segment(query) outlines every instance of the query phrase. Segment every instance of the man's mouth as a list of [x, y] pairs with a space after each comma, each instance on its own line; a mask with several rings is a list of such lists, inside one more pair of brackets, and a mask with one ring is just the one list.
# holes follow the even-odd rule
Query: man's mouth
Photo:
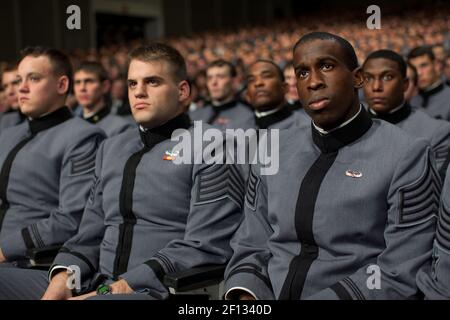
[[144, 109], [149, 105], [146, 103], [138, 103], [134, 105], [133, 108], [139, 110]]
[[316, 111], [320, 110], [324, 108], [329, 104], [330, 100], [327, 98], [317, 98], [319, 99], [315, 99], [308, 104], [309, 108]]

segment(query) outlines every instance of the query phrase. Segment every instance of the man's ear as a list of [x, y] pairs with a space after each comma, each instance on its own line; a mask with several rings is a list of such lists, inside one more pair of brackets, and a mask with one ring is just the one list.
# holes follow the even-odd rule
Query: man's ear
[[364, 84], [364, 80], [363, 71], [361, 67], [357, 67], [359, 68], [354, 69], [352, 73], [353, 74], [354, 88], [358, 89], [362, 88]]
[[403, 92], [406, 92], [409, 86], [410, 80], [408, 77], [405, 77], [404, 82], [403, 88]]
[[178, 98], [179, 102], [183, 102], [182, 103], [189, 99], [190, 95], [191, 92], [189, 83], [185, 80], [182, 80], [178, 85], [179, 96]]
[[70, 81], [68, 77], [64, 75], [65, 76], [61, 76], [58, 80], [57, 87], [58, 94], [62, 95], [66, 95], [67, 92], [69, 88]]

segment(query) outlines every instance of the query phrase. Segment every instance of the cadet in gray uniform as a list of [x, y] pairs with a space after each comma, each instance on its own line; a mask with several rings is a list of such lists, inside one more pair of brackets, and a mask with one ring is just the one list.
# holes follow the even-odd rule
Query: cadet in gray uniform
[[17, 125], [24, 121], [25, 117], [20, 111], [19, 107], [18, 94], [18, 83], [17, 64], [9, 64], [4, 68], [1, 79], [3, 88], [5, 92], [7, 108], [5, 112], [1, 115], [0, 120], [0, 133], [7, 128]]
[[[0, 271], [0, 298], [29, 299], [39, 299], [45, 291], [44, 299], [63, 299], [73, 295], [65, 284], [69, 275], [64, 271], [74, 265], [80, 267], [83, 290], [94, 290], [99, 283], [111, 284], [106, 290], [114, 294], [144, 293], [147, 299], [163, 299], [168, 297], [168, 292], [161, 282], [165, 273], [184, 270], [197, 266], [226, 263], [232, 254], [229, 241], [242, 218], [241, 208], [244, 195], [244, 182], [235, 166], [220, 164], [209, 164], [175, 163], [176, 158], [181, 156], [174, 148], [177, 142], [170, 139], [175, 130], [184, 129], [189, 131], [174, 133], [178, 135], [194, 131], [188, 116], [182, 112], [189, 98], [189, 89], [184, 59], [175, 49], [161, 44], [154, 44], [134, 50], [131, 54], [128, 78], [129, 96], [134, 118], [140, 125], [140, 129], [130, 130], [118, 136], [105, 140], [99, 150], [96, 162], [96, 177], [78, 234], [67, 242], [56, 258], [50, 273], [51, 282], [47, 289], [48, 282], [45, 272], [22, 270], [12, 272]], [[76, 298], [81, 299], [95, 295], [95, 291]]]
[[443, 178], [447, 170], [450, 146], [450, 125], [447, 121], [435, 119], [430, 116], [418, 108], [412, 108], [405, 100], [404, 95], [409, 85], [409, 80], [406, 76], [406, 64], [402, 57], [393, 51], [389, 50], [380, 50], [371, 53], [367, 58], [363, 65], [364, 80], [364, 92], [371, 116], [377, 118], [387, 121], [402, 128], [411, 135], [424, 138], [429, 142], [432, 148], [436, 162], [437, 167]]
[[280, 161], [278, 175], [260, 175], [257, 167], [253, 165], [245, 200], [245, 218], [232, 242], [234, 253], [226, 271], [226, 299], [395, 299], [416, 298], [420, 295], [415, 282], [415, 274], [430, 256], [441, 183], [430, 157], [431, 151], [425, 140], [413, 138], [400, 129], [386, 122], [371, 118], [359, 102], [357, 90], [363, 85], [363, 77], [353, 47], [344, 39], [328, 33], [316, 32], [303, 36], [294, 47], [294, 60], [299, 94], [303, 106], [314, 122], [310, 128], [293, 127], [280, 132]]
[[86, 203], [93, 178], [96, 152], [99, 144], [104, 138], [103, 131], [79, 119], [73, 118], [69, 109], [63, 106], [70, 83], [71, 67], [68, 58], [57, 50], [37, 47], [25, 49], [18, 69], [20, 86], [18, 91], [21, 110], [30, 119], [19, 125], [6, 129], [0, 139], [0, 262], [20, 262], [25, 259], [27, 249], [39, 248], [63, 243], [76, 233]]
[[302, 126], [300, 125], [309, 126], [311, 120], [307, 115], [299, 112], [292, 111], [291, 107], [287, 102], [285, 97], [288, 87], [282, 71], [274, 62], [267, 60], [259, 60], [248, 67], [247, 80], [247, 101], [254, 109], [254, 117], [249, 119], [248, 127], [263, 129], [285, 129], [295, 125]]
[[433, 245], [432, 258], [417, 274], [417, 283], [420, 290], [425, 294], [425, 298], [435, 300], [450, 299], [450, 213], [450, 174], [447, 173], [442, 191], [437, 228]]
[[207, 87], [211, 99], [211, 103], [200, 109], [190, 112], [190, 116], [192, 120], [197, 121], [201, 120], [205, 123], [215, 126], [221, 129], [235, 129], [239, 128], [246, 129], [246, 124], [253, 116], [251, 108], [236, 100], [236, 92], [234, 83], [236, 76], [236, 69], [231, 63], [223, 60], [218, 60], [211, 63], [206, 70], [207, 78]]
[[419, 94], [411, 99], [411, 105], [422, 107], [433, 117], [450, 121], [450, 87], [445, 85], [440, 75], [436, 70], [436, 59], [430, 47], [426, 46], [422, 46], [413, 49], [408, 55], [408, 61], [417, 68], [418, 77]]
[[107, 73], [103, 66], [97, 62], [88, 62], [81, 63], [74, 73], [74, 91], [77, 102], [83, 107], [83, 113], [82, 117], [89, 122], [97, 125], [104, 130], [107, 136], [110, 137], [121, 133], [128, 129], [137, 127], [135, 123], [131, 123], [124, 118], [111, 113], [111, 107], [106, 103], [106, 98], [110, 91], [110, 82], [107, 78]]

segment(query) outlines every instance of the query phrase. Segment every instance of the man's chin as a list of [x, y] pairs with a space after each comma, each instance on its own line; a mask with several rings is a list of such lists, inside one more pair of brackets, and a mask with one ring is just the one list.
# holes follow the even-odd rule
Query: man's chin
[[342, 122], [340, 119], [337, 119], [328, 114], [316, 114], [311, 117], [315, 125], [326, 131], [332, 130], [333, 129], [339, 126]]

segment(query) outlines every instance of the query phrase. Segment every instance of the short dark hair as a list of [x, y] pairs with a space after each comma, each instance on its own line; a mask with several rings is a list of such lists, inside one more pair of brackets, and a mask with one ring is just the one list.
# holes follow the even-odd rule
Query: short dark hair
[[8, 62], [4, 64], [1, 69], [0, 72], [2, 74], [6, 72], [10, 72], [15, 71], [18, 69], [18, 64], [14, 62]]
[[129, 57], [130, 62], [133, 60], [138, 60], [143, 62], [147, 62], [160, 60], [165, 61], [172, 67], [174, 79], [177, 81], [187, 80], [187, 70], [185, 61], [183, 57], [178, 50], [168, 45], [161, 43], [152, 43], [145, 46], [138, 47], [130, 52]]
[[415, 66], [409, 62], [407, 62], [407, 67], [411, 69], [413, 73], [413, 79], [410, 79], [410, 81], [412, 81], [415, 87], [416, 86], [418, 85], [418, 75], [417, 70]]
[[421, 46], [413, 48], [409, 53], [407, 59], [408, 57], [408, 60], [425, 55], [429, 57], [431, 61], [434, 61], [435, 60], [435, 56], [430, 46], [424, 45], [425, 46]]
[[37, 46], [35, 47], [28, 47], [21, 51], [21, 55], [22, 59], [28, 56], [36, 57], [45, 56], [49, 59], [52, 66], [54, 74], [61, 76], [66, 75], [70, 80], [72, 77], [72, 66], [69, 59], [67, 55], [57, 49]]
[[437, 47], [441, 47], [445, 49], [444, 45], [441, 43], [436, 43], [431, 46], [432, 49]]
[[381, 49], [383, 50], [378, 50], [373, 52], [369, 54], [363, 64], [363, 68], [369, 60], [381, 58], [393, 61], [393, 62], [397, 63], [400, 73], [404, 79], [405, 78], [406, 78], [407, 71], [407, 67], [406, 63], [402, 57], [397, 53], [391, 50], [385, 49]]
[[283, 72], [282, 70], [274, 61], [265, 59], [259, 59], [257, 60], [248, 66], [247, 71], [248, 74], [248, 70], [253, 66], [258, 63], [266, 63], [271, 64], [275, 68], [279, 78], [283, 82], [285, 81], [285, 77]]
[[44, 56], [48, 58], [53, 69], [53, 74], [59, 76], [67, 76], [69, 80], [69, 88], [67, 94], [71, 91], [73, 74], [72, 67], [71, 63], [67, 55], [60, 51], [56, 49], [52, 48], [37, 46], [32, 47], [27, 47], [21, 51], [21, 57], [22, 61], [27, 56], [36, 57]]
[[311, 41], [318, 40], [323, 40], [334, 41], [338, 43], [344, 51], [345, 59], [345, 63], [348, 69], [352, 71], [358, 67], [358, 60], [354, 49], [352, 45], [345, 39], [339, 36], [326, 32], [311, 32], [301, 37], [296, 43], [293, 48], [294, 53], [298, 46]]
[[287, 69], [294, 68], [294, 64], [293, 61], [289, 61], [284, 65], [283, 70], [283, 74]]
[[106, 70], [101, 63], [93, 61], [83, 61], [76, 69], [75, 67], [74, 75], [78, 72], [83, 71], [89, 73], [95, 74], [101, 83], [102, 82], [108, 79], [108, 75]]
[[227, 66], [229, 70], [230, 75], [232, 78], [236, 77], [237, 73], [236, 67], [230, 62], [223, 59], [213, 60], [207, 67], [206, 70], [209, 70], [210, 68], [217, 67], [222, 67]]

